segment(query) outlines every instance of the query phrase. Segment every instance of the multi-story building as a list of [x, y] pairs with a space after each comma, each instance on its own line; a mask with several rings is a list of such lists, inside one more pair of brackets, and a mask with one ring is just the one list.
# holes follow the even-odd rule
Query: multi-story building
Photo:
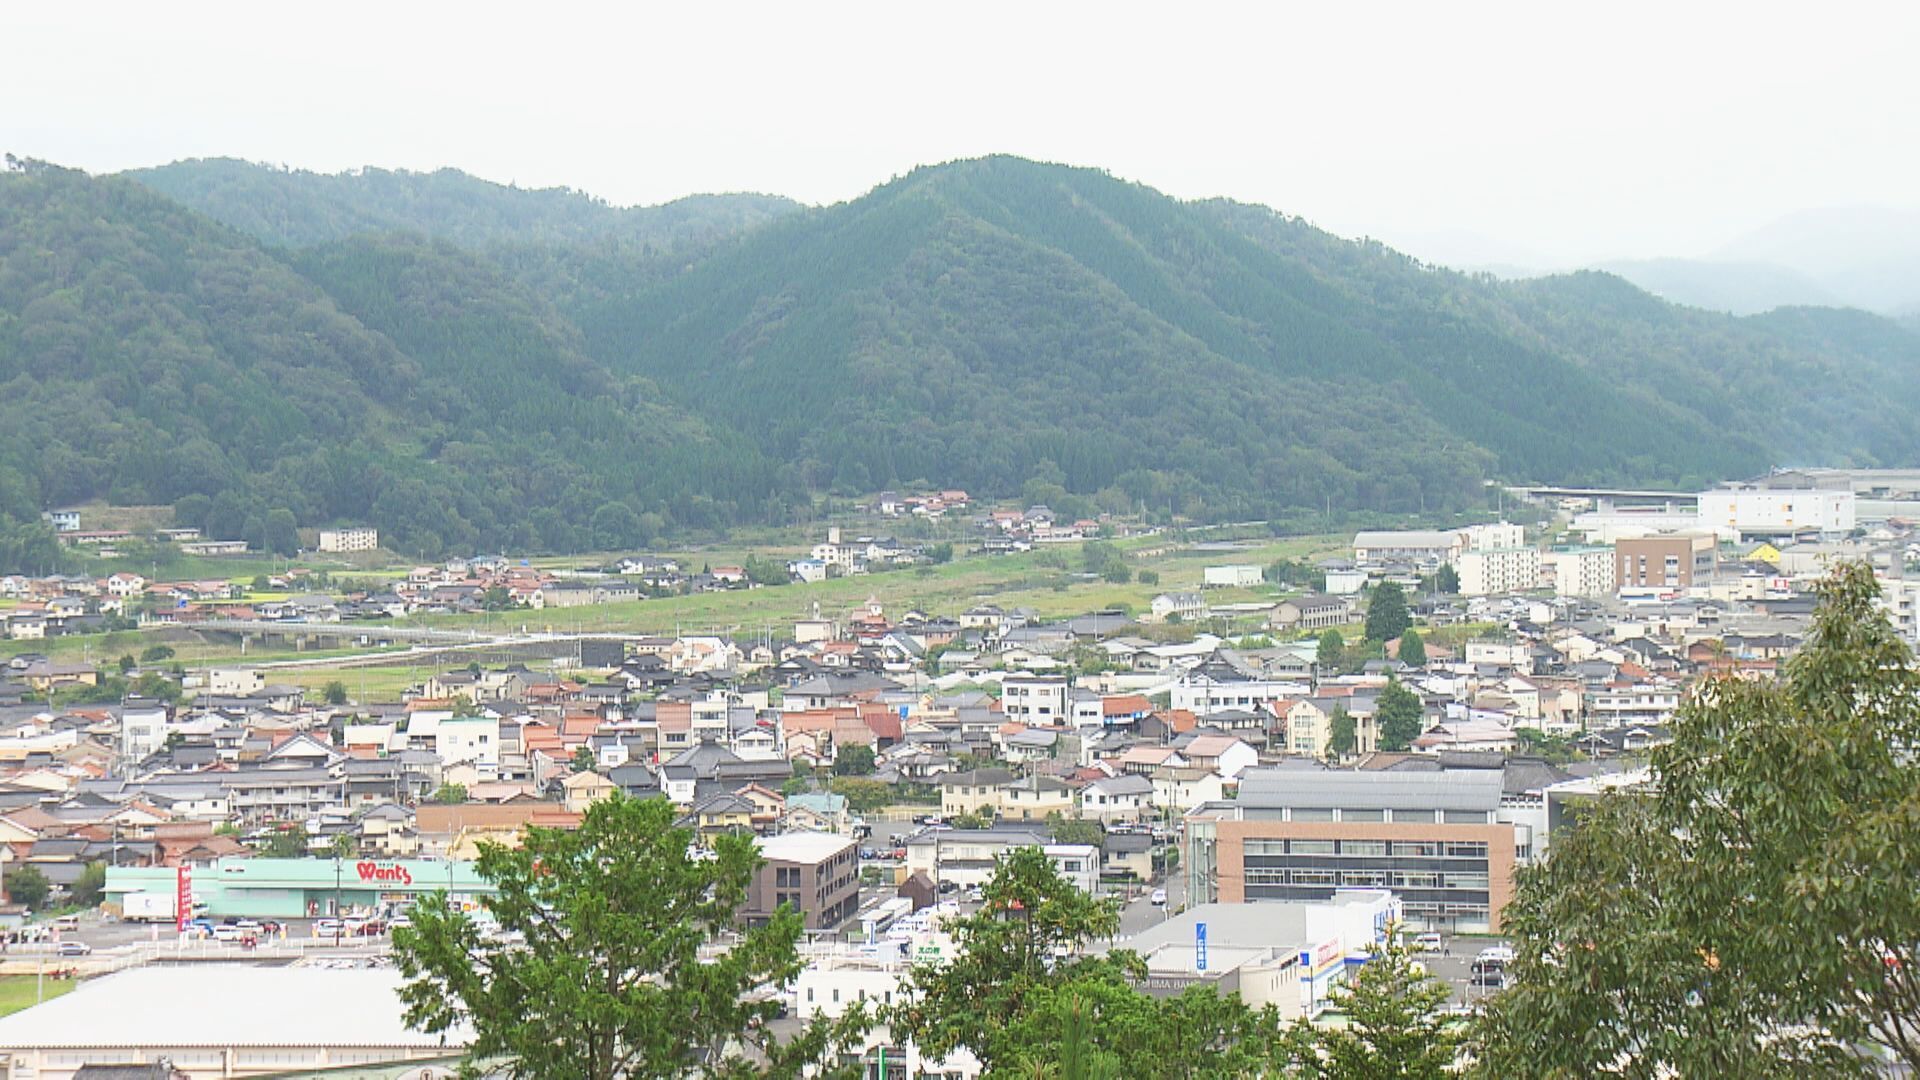
[[1802, 533], [1836, 534], [1851, 531], [1856, 524], [1856, 494], [1850, 490], [1727, 488], [1702, 492], [1699, 497], [1699, 522], [1704, 529], [1729, 530], [1739, 539], [1757, 536], [1790, 536]]
[[1577, 546], [1549, 550], [1540, 556], [1543, 584], [1549, 578], [1556, 596], [1563, 598], [1599, 598], [1613, 596], [1617, 589], [1615, 555], [1613, 549], [1603, 546]]
[[372, 551], [378, 547], [379, 539], [377, 529], [370, 527], [344, 527], [333, 529], [320, 529], [318, 536], [318, 551], [332, 553], [346, 553]]
[[1539, 552], [1530, 546], [1466, 550], [1457, 556], [1454, 563], [1459, 579], [1460, 593], [1465, 596], [1486, 596], [1531, 591], [1539, 586], [1541, 561]]
[[1186, 817], [1189, 904], [1259, 901], [1328, 901], [1339, 888], [1386, 888], [1401, 899], [1407, 921], [1414, 926], [1464, 932], [1498, 932], [1502, 908], [1512, 895], [1514, 866], [1522, 841], [1517, 826], [1499, 820], [1504, 779], [1498, 770], [1444, 770], [1433, 772], [1379, 772], [1252, 769], [1242, 775], [1237, 799], [1203, 805]]
[[852, 839], [836, 834], [797, 832], [756, 839], [764, 861], [750, 884], [740, 917], [749, 924], [765, 923], [783, 903], [801, 912], [807, 930], [834, 930], [851, 919], [859, 909], [859, 871], [857, 846]]
[[1001, 707], [1008, 719], [1031, 725], [1046, 726], [1064, 726], [1070, 721], [1069, 680], [1063, 675], [1008, 675], [1002, 682]]
[[1676, 590], [1684, 590], [1711, 582], [1717, 568], [1717, 543], [1712, 533], [1690, 532], [1620, 539], [1614, 545], [1617, 588], [1621, 590], [1650, 588]]

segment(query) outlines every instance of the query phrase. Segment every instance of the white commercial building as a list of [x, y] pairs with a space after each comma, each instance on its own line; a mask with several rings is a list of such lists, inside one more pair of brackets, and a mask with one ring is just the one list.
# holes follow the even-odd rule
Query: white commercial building
[[1543, 575], [1551, 579], [1556, 596], [1567, 598], [1577, 597], [1596, 598], [1613, 596], [1617, 584], [1614, 551], [1604, 545], [1555, 549], [1542, 553], [1541, 560]]
[[1856, 525], [1856, 495], [1851, 491], [1800, 489], [1753, 489], [1729, 488], [1702, 492], [1699, 497], [1699, 522], [1702, 527], [1723, 531], [1730, 530], [1741, 539], [1751, 536], [1784, 536], [1807, 532], [1833, 534], [1851, 531]]
[[84, 982], [71, 992], [0, 1020], [0, 1044], [9, 1056], [9, 1075], [17, 1080], [69, 1080], [85, 1065], [136, 1065], [166, 1060], [192, 1080], [262, 1076], [302, 1070], [376, 1066], [449, 1059], [460, 1054], [473, 1036], [464, 1023], [438, 1035], [408, 1028], [398, 991], [403, 979], [393, 967], [341, 969], [221, 963], [136, 967]]
[[332, 553], [346, 553], [372, 551], [378, 547], [379, 539], [377, 529], [370, 527], [345, 527], [334, 529], [320, 529], [318, 536], [318, 551]]
[[1263, 579], [1263, 570], [1257, 565], [1241, 564], [1204, 567], [1203, 584], [1207, 587], [1251, 587], [1259, 585]]
[[1465, 596], [1483, 596], [1525, 592], [1538, 587], [1541, 567], [1540, 552], [1527, 546], [1490, 549], [1474, 549], [1463, 552], [1455, 560], [1461, 594]]

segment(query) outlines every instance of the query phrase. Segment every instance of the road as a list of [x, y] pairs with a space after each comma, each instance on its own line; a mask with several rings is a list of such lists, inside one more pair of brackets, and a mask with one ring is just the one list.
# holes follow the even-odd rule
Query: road
[[1151, 904], [1150, 899], [1153, 885], [1143, 890], [1139, 898], [1128, 904], [1122, 910], [1119, 934], [1121, 939], [1130, 938], [1161, 923], [1185, 905], [1185, 875], [1176, 871], [1157, 886], [1166, 888], [1167, 904], [1163, 907]]

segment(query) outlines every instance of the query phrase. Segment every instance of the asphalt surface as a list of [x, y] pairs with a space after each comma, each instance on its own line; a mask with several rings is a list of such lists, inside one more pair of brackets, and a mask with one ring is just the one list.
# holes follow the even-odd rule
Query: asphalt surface
[[[1184, 874], [1177, 871], [1158, 884], [1150, 884], [1141, 889], [1137, 898], [1126, 904], [1121, 913], [1119, 936], [1122, 940], [1130, 938], [1165, 921], [1182, 908], [1186, 899]], [[1166, 888], [1167, 902], [1164, 907], [1153, 905], [1150, 901], [1152, 890], [1157, 887]]]

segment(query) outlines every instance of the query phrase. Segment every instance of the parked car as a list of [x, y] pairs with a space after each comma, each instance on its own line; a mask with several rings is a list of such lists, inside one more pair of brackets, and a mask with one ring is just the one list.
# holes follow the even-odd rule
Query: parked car
[[345, 933], [345, 925], [341, 920], [328, 918], [316, 921], [313, 926], [313, 936], [317, 938], [331, 938], [341, 936]]
[[1427, 931], [1415, 936], [1412, 943], [1413, 951], [1420, 953], [1433, 953], [1441, 951], [1443, 944], [1441, 933], [1433, 931]]
[[93, 950], [90, 946], [84, 943], [75, 941], [67, 941], [59, 944], [56, 950], [56, 954], [62, 956], [83, 956], [90, 955]]
[[1155, 906], [1165, 906], [1168, 901], [1168, 896], [1165, 888], [1158, 888], [1153, 891], [1150, 897], [1150, 903]]
[[212, 936], [215, 940], [223, 942], [235, 942], [240, 940], [246, 933], [239, 925], [224, 923], [213, 928]]

